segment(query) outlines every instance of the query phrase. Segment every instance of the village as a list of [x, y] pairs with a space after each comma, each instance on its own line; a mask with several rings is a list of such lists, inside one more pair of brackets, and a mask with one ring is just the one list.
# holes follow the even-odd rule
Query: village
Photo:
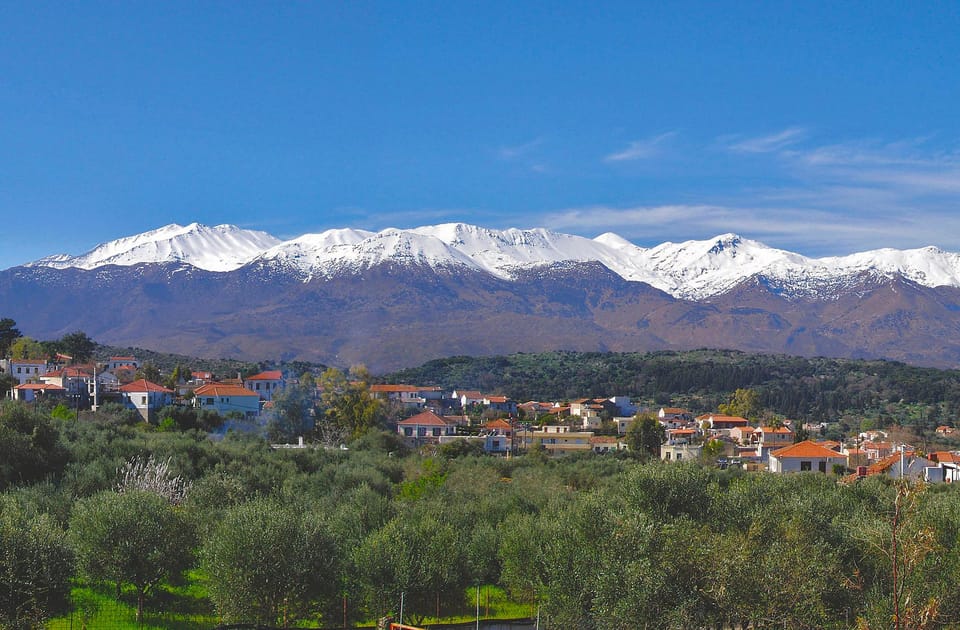
[[[909, 444], [894, 442], [884, 430], [868, 430], [846, 440], [814, 439], [823, 426], [809, 423], [798, 427], [789, 419], [753, 422], [743, 417], [718, 413], [694, 414], [687, 409], [667, 406], [655, 408], [638, 406], [629, 396], [618, 395], [562, 401], [514, 401], [505, 396], [476, 391], [401, 384], [370, 383], [369, 394], [395, 411], [387, 429], [394, 431], [411, 447], [440, 446], [462, 441], [485, 454], [508, 457], [536, 450], [550, 457], [590, 452], [601, 455], [627, 451], [631, 448], [630, 429], [641, 417], [655, 418], [659, 445], [650, 454], [668, 462], [692, 461], [773, 473], [816, 472], [835, 475], [847, 482], [874, 475], [949, 484], [960, 479], [960, 453], [945, 450], [925, 453]], [[78, 413], [112, 401], [137, 412], [146, 423], [158, 424], [160, 410], [172, 405], [186, 406], [254, 425], [273, 414], [274, 398], [290, 385], [299, 385], [299, 379], [278, 369], [230, 378], [217, 378], [209, 371], [191, 370], [186, 378], [176, 375], [163, 379], [171, 388], [142, 377], [143, 362], [133, 356], [111, 356], [108, 360], [74, 365], [70, 356], [60, 354], [50, 359], [0, 359], [0, 368], [17, 382], [6, 395], [29, 404], [38, 401], [64, 404]], [[941, 425], [936, 432], [948, 438], [956, 429]], [[302, 438], [288, 447], [308, 447]], [[318, 383], [313, 395], [319, 399], [321, 387]], [[798, 431], [812, 439], [798, 439]]]

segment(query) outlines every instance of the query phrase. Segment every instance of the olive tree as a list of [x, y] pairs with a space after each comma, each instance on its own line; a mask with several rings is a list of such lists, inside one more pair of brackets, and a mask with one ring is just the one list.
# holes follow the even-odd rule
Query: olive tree
[[336, 577], [336, 552], [332, 541], [321, 521], [295, 507], [280, 504], [274, 500], [261, 498], [229, 508], [220, 523], [206, 536], [201, 549], [201, 564], [208, 578], [210, 596], [219, 614], [228, 622], [251, 622], [267, 624], [287, 623], [323, 609], [334, 595], [339, 581]]
[[93, 580], [111, 581], [117, 584], [118, 594], [123, 584], [131, 584], [137, 592], [137, 619], [142, 621], [145, 596], [150, 590], [163, 581], [178, 577], [191, 565], [194, 541], [190, 523], [181, 510], [156, 493], [142, 490], [122, 492], [104, 492], [77, 502], [71, 517], [69, 532], [83, 576]]
[[0, 497], [0, 627], [18, 628], [37, 627], [46, 619], [67, 610], [69, 605], [70, 579], [74, 572], [72, 552], [64, 541], [63, 531], [48, 514], [30, 515], [10, 497]]

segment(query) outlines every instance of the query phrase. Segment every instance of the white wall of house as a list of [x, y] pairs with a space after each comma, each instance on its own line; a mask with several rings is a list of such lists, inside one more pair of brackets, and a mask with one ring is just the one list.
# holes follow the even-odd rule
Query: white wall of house
[[834, 464], [846, 465], [846, 460], [843, 456], [818, 458], [814, 457], [788, 457], [780, 458], [770, 455], [769, 460], [769, 471], [778, 473], [799, 472], [817, 472], [832, 473]]

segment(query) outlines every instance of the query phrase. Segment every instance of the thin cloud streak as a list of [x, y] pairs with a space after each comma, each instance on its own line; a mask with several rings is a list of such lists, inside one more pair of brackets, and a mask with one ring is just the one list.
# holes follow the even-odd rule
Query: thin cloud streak
[[501, 147], [498, 151], [498, 154], [501, 159], [508, 160], [514, 159], [528, 154], [533, 150], [540, 146], [544, 141], [542, 137], [538, 137], [528, 142], [518, 145]]
[[745, 139], [727, 144], [728, 150], [738, 153], [769, 153], [779, 151], [800, 141], [807, 131], [799, 127], [791, 127], [776, 133], [758, 137]]
[[719, 234], [733, 232], [775, 247], [814, 257], [849, 254], [878, 248], [878, 245], [907, 249], [934, 244], [949, 250], [960, 250], [960, 241], [942, 243], [944, 234], [957, 234], [960, 230], [960, 217], [945, 219], [939, 215], [885, 216], [852, 216], [841, 213], [801, 207], [777, 206], [742, 207], [692, 204], [626, 208], [600, 207], [573, 208], [545, 215], [540, 219], [548, 228], [560, 231], [571, 231], [591, 237], [609, 231], [645, 246], [653, 246], [662, 242], [712, 238]]
[[666, 132], [652, 138], [630, 142], [626, 148], [620, 151], [607, 155], [602, 159], [606, 162], [612, 162], [629, 161], [652, 158], [660, 154], [662, 149], [661, 145], [676, 136], [677, 132]]

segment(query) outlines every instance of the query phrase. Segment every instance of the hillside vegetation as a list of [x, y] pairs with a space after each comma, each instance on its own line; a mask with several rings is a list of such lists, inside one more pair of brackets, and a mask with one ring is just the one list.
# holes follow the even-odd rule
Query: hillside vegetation
[[879, 426], [896, 424], [912, 426], [919, 430], [931, 430], [939, 424], [951, 424], [960, 412], [960, 371], [915, 367], [899, 362], [810, 358], [725, 351], [704, 350], [685, 352], [623, 353], [556, 352], [487, 357], [453, 357], [431, 361], [417, 368], [396, 372], [384, 377], [385, 381], [503, 393], [517, 400], [564, 400], [597, 396], [629, 395], [651, 406], [668, 404], [687, 407], [696, 412], [714, 412], [739, 387], [757, 391], [761, 405], [772, 413], [799, 420], [821, 422], [867, 419]]

